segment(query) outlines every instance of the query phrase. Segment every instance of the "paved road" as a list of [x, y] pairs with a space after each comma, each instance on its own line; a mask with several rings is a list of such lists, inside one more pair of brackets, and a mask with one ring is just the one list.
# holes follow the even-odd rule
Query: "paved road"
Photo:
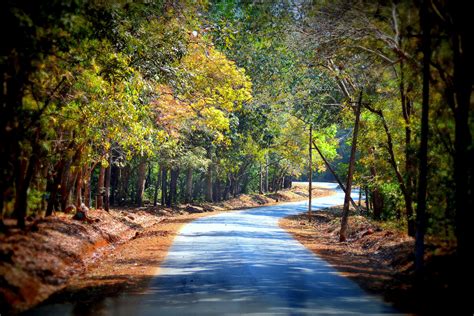
[[[373, 314], [394, 313], [393, 309], [377, 298], [369, 295], [348, 279], [341, 276], [327, 263], [313, 254], [278, 226], [278, 220], [285, 216], [304, 212], [307, 206], [305, 202], [291, 203], [220, 214], [199, 219], [185, 226], [175, 240], [157, 276], [153, 279], [147, 292], [141, 295], [107, 299], [97, 311], [107, 315], [200, 315], [225, 314], [282, 315]], [[339, 189], [336, 195], [313, 200], [314, 209], [342, 204], [344, 194]], [[61, 314], [75, 313], [63, 304]]]

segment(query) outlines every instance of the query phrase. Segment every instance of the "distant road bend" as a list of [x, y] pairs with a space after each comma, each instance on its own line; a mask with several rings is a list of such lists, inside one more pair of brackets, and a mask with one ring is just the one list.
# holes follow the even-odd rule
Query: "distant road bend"
[[[185, 226], [175, 240], [157, 275], [152, 279], [148, 291], [140, 295], [126, 295], [116, 298], [108, 298], [99, 306], [95, 307], [94, 314], [105, 315], [234, 315], [247, 314], [270, 315], [311, 315], [392, 314], [396, 312], [392, 307], [376, 297], [369, 295], [350, 280], [339, 275], [335, 269], [307, 249], [277, 225], [282, 217], [303, 212], [307, 209], [307, 202], [295, 202], [219, 214], [199, 219]], [[336, 189], [337, 194], [312, 200], [314, 210], [342, 204], [344, 196], [342, 190]], [[45, 306], [37, 310], [37, 314], [50, 314], [74, 315], [73, 304], [62, 304]], [[316, 185], [334, 189], [338, 185], [327, 183], [316, 183]]]

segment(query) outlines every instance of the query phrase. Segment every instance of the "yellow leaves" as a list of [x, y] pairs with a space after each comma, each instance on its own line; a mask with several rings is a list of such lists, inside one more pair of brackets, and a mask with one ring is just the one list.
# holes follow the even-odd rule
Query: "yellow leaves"
[[[200, 108], [210, 105], [220, 108], [228, 112], [234, 111], [240, 108], [243, 102], [251, 101], [251, 84], [250, 80], [245, 74], [244, 70], [237, 67], [234, 62], [227, 59], [225, 55], [218, 51], [212, 46], [205, 43], [193, 43], [189, 45], [189, 54], [183, 58], [183, 70], [190, 74], [191, 81], [189, 85], [190, 89], [186, 92], [185, 97], [196, 100], [193, 102]], [[201, 103], [204, 99], [206, 104]]]
[[204, 123], [210, 130], [215, 131], [225, 131], [229, 130], [229, 120], [224, 114], [221, 110], [219, 110], [214, 107], [208, 107], [210, 108], [205, 108], [201, 113]]
[[191, 118], [194, 114], [190, 106], [184, 102], [175, 97], [172, 88], [166, 85], [158, 85], [155, 90], [159, 93], [159, 97], [153, 101], [152, 107], [156, 110], [157, 114], [156, 118], [159, 126], [167, 131], [171, 135], [177, 137], [182, 124], [187, 120]]

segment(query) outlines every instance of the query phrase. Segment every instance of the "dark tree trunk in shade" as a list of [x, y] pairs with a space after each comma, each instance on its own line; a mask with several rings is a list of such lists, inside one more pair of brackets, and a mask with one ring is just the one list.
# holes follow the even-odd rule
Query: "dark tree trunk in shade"
[[[413, 217], [413, 209], [412, 192], [407, 189], [406, 181], [403, 176], [398, 167], [395, 155], [393, 142], [391, 133], [382, 110], [378, 110], [371, 107], [368, 105], [365, 107], [379, 116], [382, 122], [387, 139], [387, 150], [389, 154], [389, 162], [393, 169], [395, 173], [398, 183], [403, 195], [405, 204], [406, 211], [406, 215], [408, 230], [408, 235], [413, 237], [415, 234], [415, 223]], [[400, 211], [397, 214], [397, 219], [401, 218]]]
[[83, 200], [82, 197], [83, 177], [84, 172], [84, 168], [80, 168], [80, 169], [78, 172], [76, 180], [76, 186], [75, 191], [76, 195], [75, 204], [76, 208], [79, 209], [81, 205]]
[[91, 183], [92, 173], [95, 167], [95, 165], [88, 165], [86, 168], [84, 175], [84, 202], [87, 207], [91, 207]]
[[141, 158], [140, 162], [139, 162], [137, 175], [136, 192], [136, 203], [139, 207], [143, 206], [143, 198], [145, 187], [146, 178], [147, 166], [147, 162], [145, 158]]
[[185, 201], [186, 203], [190, 203], [192, 201], [193, 185], [193, 172], [192, 168], [188, 168], [186, 171], [186, 190]]
[[101, 164], [100, 166], [99, 175], [98, 179], [97, 188], [98, 189], [96, 195], [96, 208], [98, 209], [102, 209], [103, 207], [103, 203], [105, 179], [105, 169]]
[[457, 258], [458, 262], [457, 281], [458, 294], [463, 313], [472, 315], [474, 311], [471, 292], [464, 290], [466, 284], [471, 284], [473, 280], [472, 265], [473, 267], [472, 251], [474, 247], [474, 235], [472, 231], [472, 224], [474, 220], [473, 208], [474, 176], [473, 172], [474, 150], [471, 131], [472, 125], [472, 117], [470, 113], [472, 109], [472, 93], [474, 65], [473, 59], [472, 28], [472, 14], [466, 3], [447, 2], [446, 6], [449, 12], [450, 21], [449, 30], [450, 41], [453, 49], [453, 80], [452, 85], [447, 87], [447, 92], [450, 96], [451, 107], [454, 113], [455, 126], [454, 157], [455, 205], [456, 212], [455, 223], [455, 231], [457, 239]]
[[428, 6], [430, 5], [427, 0], [421, 0], [420, 15], [420, 26], [422, 33], [423, 70], [422, 95], [421, 124], [419, 158], [419, 166], [418, 189], [416, 217], [415, 252], [415, 271], [418, 279], [421, 283], [424, 267], [424, 254], [425, 250], [424, 241], [426, 226], [426, 203], [427, 183], [428, 161], [427, 155], [428, 151], [429, 123], [429, 100], [430, 92], [429, 90], [431, 50], [431, 42]]
[[370, 213], [371, 209], [370, 208], [370, 204], [369, 191], [367, 186], [364, 187], [365, 195], [365, 199], [366, 209], [367, 213]]
[[353, 176], [355, 165], [356, 151], [357, 141], [359, 129], [359, 124], [361, 107], [362, 99], [362, 90], [360, 93], [355, 112], [355, 121], [353, 133], [353, 137], [349, 164], [345, 196], [344, 203], [343, 212], [341, 220], [341, 227], [339, 239], [342, 242], [347, 240], [347, 234], [349, 211], [349, 205], [351, 197], [350, 197], [352, 185]]
[[170, 171], [170, 187], [169, 198], [167, 202], [167, 206], [169, 207], [173, 206], [177, 204], [177, 185], [179, 174], [179, 168], [172, 168]]
[[112, 161], [112, 155], [113, 154], [109, 153], [108, 162], [108, 167], [106, 168], [105, 175], [105, 186], [104, 203], [105, 209], [108, 213], [110, 210], [110, 201], [111, 181]]
[[309, 171], [308, 180], [308, 221], [311, 221], [312, 200], [312, 125], [310, 125], [309, 134], [309, 158], [308, 167]]
[[157, 206], [158, 202], [158, 194], [160, 186], [161, 180], [161, 169], [158, 168], [158, 169], [155, 182], [154, 194], [153, 205], [156, 206]]
[[168, 171], [166, 167], [162, 165], [161, 170], [162, 175], [161, 178], [162, 183], [161, 186], [162, 191], [161, 194], [161, 205], [164, 206], [167, 204], [167, 177]]
[[68, 205], [68, 203], [70, 188], [69, 184], [71, 176], [71, 168], [72, 160], [70, 159], [68, 160], [67, 160], [65, 165], [64, 168], [60, 185], [60, 200], [61, 212], [65, 212], [66, 208]]
[[266, 154], [265, 157], [265, 175], [264, 190], [265, 194], [267, 192], [269, 192], [269, 169], [268, 154]]
[[212, 175], [212, 164], [213, 163], [209, 164], [206, 175], [206, 200], [210, 202], [214, 201], [213, 200]]

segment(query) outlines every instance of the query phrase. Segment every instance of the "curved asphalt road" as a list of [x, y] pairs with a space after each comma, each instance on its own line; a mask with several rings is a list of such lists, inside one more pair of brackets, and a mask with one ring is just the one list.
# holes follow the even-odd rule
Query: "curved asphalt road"
[[[279, 218], [303, 212], [307, 209], [307, 202], [297, 202], [219, 214], [199, 219], [185, 226], [175, 240], [157, 275], [152, 281], [148, 291], [140, 295], [106, 299], [96, 313], [108, 315], [238, 315], [242, 314], [263, 315], [299, 315], [303, 314], [320, 315], [380, 314], [397, 312], [378, 298], [368, 295], [350, 280], [339, 275], [334, 268], [308, 250], [278, 226]], [[336, 195], [313, 200], [314, 210], [336, 205], [343, 204], [343, 192], [338, 189]], [[42, 314], [75, 314], [73, 307], [62, 306], [60, 310], [46, 306], [40, 309]], [[335, 188], [335, 184], [319, 184]]]

